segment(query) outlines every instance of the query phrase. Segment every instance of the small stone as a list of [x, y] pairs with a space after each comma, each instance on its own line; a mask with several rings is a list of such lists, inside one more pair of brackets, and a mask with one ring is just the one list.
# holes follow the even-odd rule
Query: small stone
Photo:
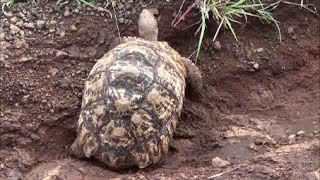
[[13, 23], [17, 22], [18, 18], [17, 20], [17, 17], [13, 17], [9, 20]]
[[62, 51], [57, 51], [56, 56], [57, 57], [66, 56], [68, 54], [66, 52]]
[[124, 8], [124, 5], [122, 3], [118, 3], [118, 9], [120, 10]]
[[31, 14], [35, 16], [38, 16], [38, 10], [36, 8], [32, 8], [31, 10]]
[[64, 77], [64, 78], [59, 80], [58, 83], [61, 88], [66, 88], [70, 86], [71, 85], [71, 81], [68, 77]]
[[305, 135], [305, 131], [301, 130], [297, 132], [298, 137], [299, 136], [301, 136]]
[[49, 70], [49, 74], [52, 76], [54, 76], [58, 73], [58, 69], [53, 68]]
[[296, 135], [292, 134], [294, 135], [290, 135], [288, 138], [289, 142], [289, 144], [293, 144], [295, 141]]
[[221, 45], [219, 41], [215, 41], [214, 43], [214, 47], [213, 45], [214, 49], [219, 50], [221, 50]]
[[51, 19], [50, 24], [53, 25], [57, 24], [57, 21], [56, 20], [52, 20]]
[[79, 9], [75, 9], [74, 11], [75, 13], [79, 13]]
[[288, 29], [288, 33], [291, 34], [294, 32], [294, 29], [291, 25]]
[[218, 157], [216, 157], [212, 159], [212, 164], [213, 166], [222, 168], [227, 166], [230, 165], [230, 162], [222, 159]]
[[4, 40], [5, 38], [5, 34], [6, 33], [2, 32], [0, 34], [0, 41]]
[[259, 48], [255, 51], [259, 53], [260, 53], [264, 51], [264, 48]]
[[74, 25], [71, 25], [70, 28], [72, 31], [76, 31], [77, 29], [78, 28]]
[[1, 50], [5, 50], [12, 45], [8, 42], [6, 41], [1, 41], [0, 44], [0, 48]]
[[71, 14], [68, 8], [64, 13], [65, 18], [66, 17], [69, 17]]
[[253, 66], [255, 69], [259, 69], [259, 64], [258, 63], [254, 63]]
[[121, 25], [122, 24], [125, 22], [125, 19], [121, 17], [119, 19], [118, 17], [118, 21]]
[[18, 49], [22, 48], [26, 46], [26, 43], [23, 41], [19, 39], [16, 39], [13, 44], [15, 45], [13, 46], [17, 49]]
[[37, 23], [37, 27], [40, 29], [43, 29], [45, 27], [45, 23], [47, 23], [43, 20], [37, 20], [36, 25]]
[[126, 10], [130, 10], [132, 8], [132, 4], [128, 3], [125, 5], [125, 8]]
[[21, 20], [17, 21], [15, 25], [19, 27], [22, 27], [23, 26], [23, 22], [24, 21]]
[[36, 20], [36, 17], [35, 16], [30, 13], [32, 12], [28, 12], [27, 15], [28, 20], [32, 21]]
[[11, 32], [15, 34], [19, 32], [20, 30], [21, 29], [17, 26], [12, 24], [10, 24], [10, 28]]
[[27, 28], [34, 29], [35, 25], [34, 27], [34, 23], [30, 22], [28, 24], [27, 22], [24, 26]]
[[59, 35], [62, 37], [65, 37], [66, 34], [65, 31], [61, 31]]
[[26, 103], [28, 99], [30, 96], [31, 95], [27, 95], [23, 96], [21, 101], [24, 103]]

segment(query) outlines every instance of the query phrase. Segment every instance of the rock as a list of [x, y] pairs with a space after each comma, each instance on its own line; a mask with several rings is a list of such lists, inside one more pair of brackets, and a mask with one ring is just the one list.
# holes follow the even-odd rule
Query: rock
[[25, 47], [26, 47], [26, 42], [25, 44], [24, 40], [16, 39], [13, 43], [15, 48], [18, 49]]
[[255, 69], [259, 69], [259, 64], [258, 63], [254, 63], [253, 66]]
[[65, 37], [66, 34], [65, 31], [61, 31], [59, 35], [62, 37]]
[[27, 28], [34, 29], [35, 28], [34, 23], [30, 22], [28, 24], [27, 22], [24, 26]]
[[260, 53], [264, 51], [264, 48], [259, 48], [255, 51], [259, 53]]
[[1, 41], [0, 44], [0, 48], [1, 50], [5, 50], [12, 45], [8, 42], [6, 41]]
[[57, 51], [56, 56], [57, 57], [66, 56], [68, 54], [66, 52], [62, 51]]
[[72, 14], [71, 13], [68, 8], [64, 13], [65, 18], [66, 17], [68, 17]]
[[288, 29], [288, 33], [291, 34], [294, 32], [294, 29], [291, 25]]
[[117, 5], [119, 10], [123, 9], [124, 7], [125, 6], [121, 3], [117, 3], [119, 4]]
[[36, 20], [36, 17], [35, 16], [30, 13], [32, 12], [28, 12], [26, 18], [27, 16], [27, 20], [28, 18], [31, 22], [32, 21]]
[[216, 157], [212, 159], [212, 164], [214, 167], [218, 167], [222, 168], [227, 166], [230, 165], [230, 162], [222, 159], [218, 157]]
[[16, 18], [18, 17], [13, 17], [9, 20], [13, 23], [16, 23], [18, 19]]
[[75, 25], [71, 25], [70, 28], [70, 30], [75, 31], [77, 30], [77, 27]]
[[297, 132], [297, 136], [301, 136], [305, 135], [305, 131], [302, 130]]
[[23, 26], [23, 22], [24, 21], [21, 20], [17, 21], [15, 25], [19, 27], [22, 27]]
[[125, 9], [128, 10], [129, 10], [134, 6], [132, 4], [128, 3], [125, 5]]
[[57, 21], [55, 20], [51, 20], [50, 23], [52, 25], [56, 25], [57, 23]]
[[125, 20], [123, 17], [119, 17], [121, 18], [118, 18], [118, 22], [121, 24], [122, 24], [126, 21]]
[[36, 25], [37, 23], [37, 27], [40, 29], [43, 29], [45, 27], [45, 23], [47, 23], [43, 20], [37, 20]]
[[21, 29], [17, 26], [12, 24], [10, 24], [10, 29], [13, 34], [15, 34], [19, 32], [20, 30]]
[[4, 40], [5, 38], [5, 34], [6, 33], [2, 32], [0, 34], [0, 41]]
[[49, 70], [49, 74], [53, 77], [54, 76], [58, 73], [58, 69], [54, 68], [53, 68]]
[[295, 141], [296, 137], [297, 136], [293, 134], [293, 135], [288, 136], [289, 144], [293, 144]]
[[219, 41], [215, 41], [214, 43], [214, 47], [213, 45], [214, 49], [215, 49], [220, 51], [221, 49], [221, 45]]
[[75, 13], [79, 13], [80, 12], [79, 9], [75, 9], [74, 11]]
[[35, 16], [39, 16], [38, 11], [36, 8], [32, 8], [31, 10], [31, 14]]
[[58, 80], [58, 83], [59, 87], [64, 88], [66, 88], [70, 86], [71, 85], [71, 81], [70, 78], [66, 77], [65, 77], [62, 79]]

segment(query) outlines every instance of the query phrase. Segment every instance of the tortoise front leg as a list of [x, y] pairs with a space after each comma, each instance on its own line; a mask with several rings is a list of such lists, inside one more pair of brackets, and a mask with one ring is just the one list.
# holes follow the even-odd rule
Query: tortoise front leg
[[187, 89], [189, 89], [192, 96], [200, 96], [202, 91], [203, 85], [202, 76], [200, 71], [198, 67], [189, 59], [182, 57], [182, 61], [186, 69], [187, 74], [186, 75], [186, 79]]

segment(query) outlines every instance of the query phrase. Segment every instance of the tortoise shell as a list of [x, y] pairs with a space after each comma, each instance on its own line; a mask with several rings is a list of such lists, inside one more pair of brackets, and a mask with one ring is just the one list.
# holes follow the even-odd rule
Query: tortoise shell
[[155, 41], [149, 41], [139, 38], [129, 38], [128, 40], [111, 50], [106, 54], [96, 63], [91, 71], [85, 84], [85, 88], [83, 96], [82, 107], [78, 123], [78, 142], [86, 157], [93, 157], [103, 162], [110, 167], [115, 168], [124, 168], [134, 166], [138, 166], [143, 168], [160, 161], [167, 154], [170, 140], [171, 140], [177, 124], [182, 108], [185, 94], [186, 80], [186, 70], [181, 60], [181, 56], [165, 42]]

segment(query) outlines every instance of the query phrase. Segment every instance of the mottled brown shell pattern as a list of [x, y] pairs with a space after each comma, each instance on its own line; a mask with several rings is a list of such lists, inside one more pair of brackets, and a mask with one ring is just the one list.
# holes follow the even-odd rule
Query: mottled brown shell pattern
[[151, 164], [157, 163], [161, 159], [167, 154], [169, 143], [172, 138], [177, 122], [181, 112], [184, 98], [186, 70], [182, 63], [180, 62], [181, 56], [165, 42], [152, 41], [148, 41], [138, 38], [132, 38], [111, 50], [102, 58], [98, 61], [91, 71], [86, 83], [83, 98], [82, 109], [78, 123], [78, 139], [86, 157], [95, 157], [109, 166], [113, 168], [123, 168], [136, 165], [143, 168]]

